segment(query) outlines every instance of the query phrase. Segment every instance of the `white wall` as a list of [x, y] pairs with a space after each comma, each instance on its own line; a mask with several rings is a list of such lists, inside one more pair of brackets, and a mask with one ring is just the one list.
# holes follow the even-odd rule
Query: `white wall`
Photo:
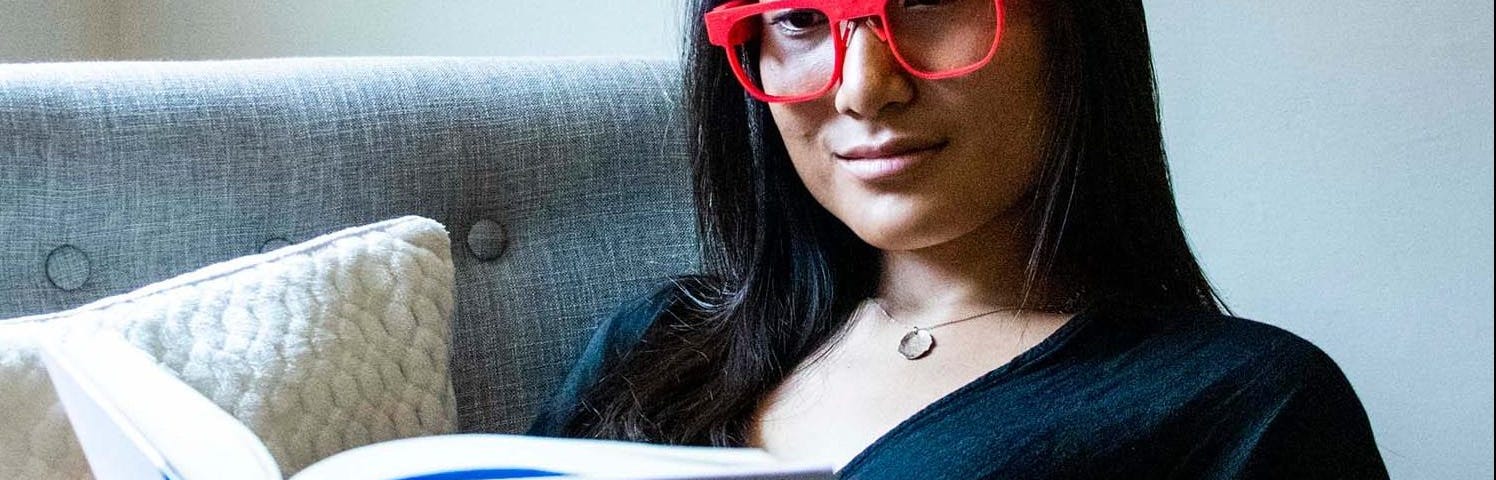
[[1167, 139], [1183, 221], [1207, 272], [1239, 314], [1283, 326], [1319, 344], [1342, 364], [1366, 406], [1394, 479], [1492, 478], [1493, 206], [1492, 3], [1488, 0], [1448, 0], [1436, 2], [1259, 0], [1250, 1], [1147, 0]]
[[91, 13], [91, 6], [95, 0], [0, 0], [0, 62], [15, 61], [84, 58], [93, 57], [90, 49], [93, 32], [101, 31], [99, 18]]
[[[1437, 2], [1259, 0], [1255, 1], [1145, 0], [1149, 9], [1165, 128], [1183, 220], [1205, 268], [1239, 314], [1283, 326], [1314, 341], [1339, 361], [1362, 396], [1395, 479], [1492, 478], [1493, 382], [1492, 4], [1487, 0], [1448, 0]], [[248, 2], [225, 0], [0, 0], [0, 60], [118, 58], [192, 59], [308, 55], [675, 55], [679, 0], [441, 1], [349, 0]]]
[[567, 0], [522, 1], [470, 0], [417, 1], [411, 0], [262, 0], [0, 0], [0, 61], [126, 59], [222, 59], [291, 56], [406, 55], [596, 55], [673, 56], [678, 49], [680, 14], [679, 0], [635, 0], [625, 1]]

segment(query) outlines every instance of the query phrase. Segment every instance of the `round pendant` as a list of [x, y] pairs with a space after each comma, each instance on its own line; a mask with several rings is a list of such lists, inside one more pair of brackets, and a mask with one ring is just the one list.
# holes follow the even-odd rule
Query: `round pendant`
[[907, 360], [916, 360], [926, 355], [933, 348], [935, 341], [932, 335], [927, 330], [916, 327], [910, 332], [903, 336], [899, 345], [899, 351]]

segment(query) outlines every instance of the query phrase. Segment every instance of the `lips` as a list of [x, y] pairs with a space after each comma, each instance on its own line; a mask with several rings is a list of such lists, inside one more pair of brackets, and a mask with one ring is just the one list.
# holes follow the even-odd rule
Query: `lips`
[[900, 177], [926, 159], [941, 151], [946, 145], [945, 141], [932, 139], [910, 138], [896, 138], [888, 141], [856, 145], [848, 148], [836, 150], [837, 163], [855, 177], [868, 182], [885, 181]]

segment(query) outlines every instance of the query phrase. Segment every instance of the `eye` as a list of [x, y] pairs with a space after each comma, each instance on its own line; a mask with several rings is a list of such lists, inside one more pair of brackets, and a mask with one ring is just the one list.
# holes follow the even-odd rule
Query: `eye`
[[794, 9], [775, 13], [770, 16], [770, 24], [788, 33], [797, 33], [821, 27], [827, 24], [828, 19], [822, 12], [811, 9]]

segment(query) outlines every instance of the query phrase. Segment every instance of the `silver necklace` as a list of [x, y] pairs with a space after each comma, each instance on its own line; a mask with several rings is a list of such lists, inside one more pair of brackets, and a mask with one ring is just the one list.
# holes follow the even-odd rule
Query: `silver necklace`
[[[931, 333], [933, 329], [952, 324], [974, 319], [1001, 312], [1019, 310], [1019, 307], [1006, 307], [926, 327], [911, 325], [911, 331], [905, 334], [901, 339], [897, 350], [908, 360], [916, 360], [925, 356], [935, 347], [935, 339]], [[890, 320], [899, 323], [897, 319], [890, 315], [877, 299], [870, 299], [874, 306], [886, 317]]]

